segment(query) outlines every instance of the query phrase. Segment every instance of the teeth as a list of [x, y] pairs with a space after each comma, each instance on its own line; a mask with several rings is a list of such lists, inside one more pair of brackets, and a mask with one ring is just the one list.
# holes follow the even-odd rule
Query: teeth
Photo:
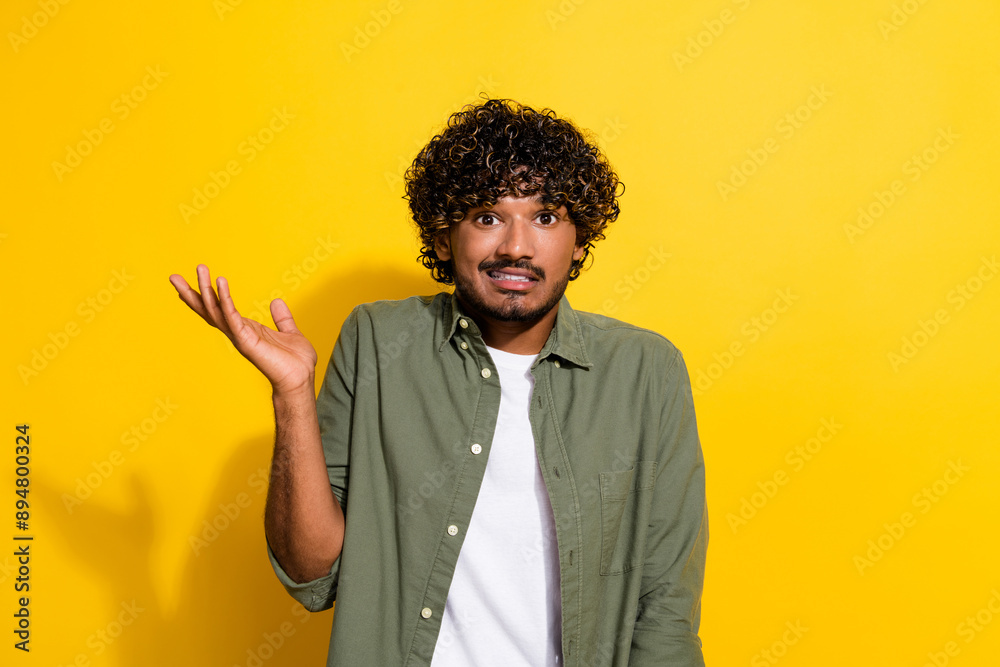
[[497, 279], [515, 281], [524, 281], [526, 282], [530, 280], [528, 277], [500, 272], [492, 272], [491, 275]]

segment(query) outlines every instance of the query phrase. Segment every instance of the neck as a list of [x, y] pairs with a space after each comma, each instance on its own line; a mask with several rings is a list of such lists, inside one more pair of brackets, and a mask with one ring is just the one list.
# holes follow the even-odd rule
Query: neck
[[555, 322], [559, 304], [555, 306], [539, 319], [531, 321], [504, 321], [481, 315], [468, 308], [463, 302], [463, 306], [471, 319], [476, 323], [482, 333], [483, 341], [490, 347], [514, 354], [538, 354], [548, 339]]

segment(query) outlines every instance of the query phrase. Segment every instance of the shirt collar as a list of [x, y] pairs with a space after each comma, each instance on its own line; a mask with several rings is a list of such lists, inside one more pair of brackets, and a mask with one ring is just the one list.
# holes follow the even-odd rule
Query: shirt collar
[[[590, 368], [594, 364], [589, 360], [578, 314], [573, 310], [565, 294], [561, 297], [555, 324], [545, 344], [539, 354], [536, 363], [541, 361], [551, 354], [584, 368]], [[442, 301], [440, 339], [436, 342], [439, 352], [443, 349], [445, 344], [460, 331], [464, 330], [474, 335], [482, 335], [472, 318], [465, 314], [454, 292], [438, 294]], [[461, 328], [460, 320], [466, 320], [467, 327]]]

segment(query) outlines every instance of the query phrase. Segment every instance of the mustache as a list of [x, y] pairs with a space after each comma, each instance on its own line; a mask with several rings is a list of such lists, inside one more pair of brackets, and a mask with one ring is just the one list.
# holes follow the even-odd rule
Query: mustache
[[490, 261], [484, 260], [478, 267], [481, 272], [501, 270], [507, 268], [511, 268], [529, 271], [539, 279], [545, 279], [545, 271], [540, 267], [533, 264], [526, 260], [514, 262], [502, 260]]

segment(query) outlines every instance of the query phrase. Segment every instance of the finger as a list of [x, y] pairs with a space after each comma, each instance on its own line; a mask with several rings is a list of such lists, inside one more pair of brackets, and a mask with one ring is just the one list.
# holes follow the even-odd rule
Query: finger
[[249, 328], [244, 324], [242, 316], [238, 313], [230, 293], [228, 282], [225, 278], [221, 276], [217, 278], [218, 291], [220, 299], [222, 313], [229, 328], [232, 331], [236, 341], [242, 341], [250, 332]]
[[299, 333], [289, 308], [283, 299], [278, 298], [273, 300], [270, 304], [270, 311], [275, 324], [279, 332], [286, 333]]
[[221, 311], [215, 290], [211, 283], [209, 268], [201, 263], [197, 268], [198, 281], [202, 302], [210, 318], [211, 323], [225, 333], [228, 337], [232, 338], [231, 332]]
[[178, 293], [178, 295], [183, 302], [201, 317], [211, 324], [199, 294], [193, 289], [189, 285], [183, 277], [177, 274], [172, 274], [169, 279], [171, 283]]

